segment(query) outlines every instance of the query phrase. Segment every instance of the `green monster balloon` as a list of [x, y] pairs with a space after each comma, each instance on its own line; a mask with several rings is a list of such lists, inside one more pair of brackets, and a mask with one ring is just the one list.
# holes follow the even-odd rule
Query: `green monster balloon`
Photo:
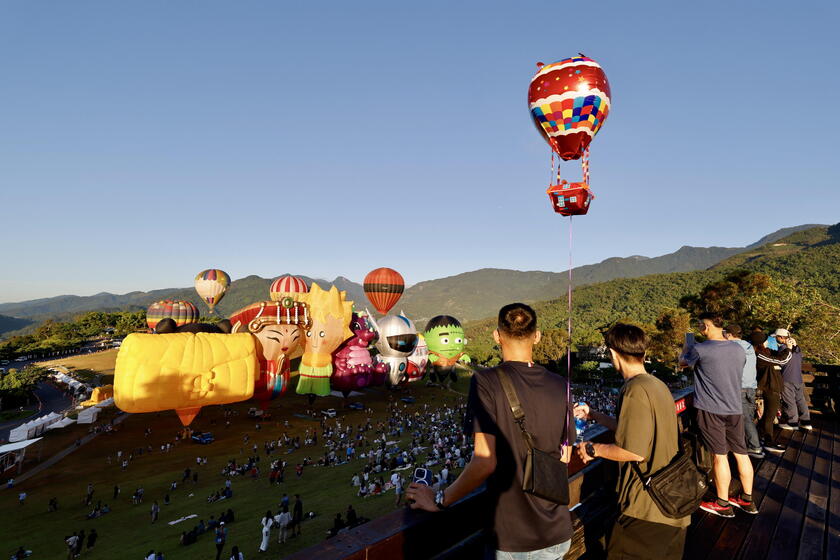
[[452, 381], [456, 380], [455, 369], [460, 364], [469, 364], [471, 360], [464, 350], [467, 342], [462, 325], [456, 318], [446, 315], [441, 315], [433, 318], [429, 321], [423, 334], [428, 346], [429, 353], [430, 377], [432, 382], [443, 383], [448, 379]]

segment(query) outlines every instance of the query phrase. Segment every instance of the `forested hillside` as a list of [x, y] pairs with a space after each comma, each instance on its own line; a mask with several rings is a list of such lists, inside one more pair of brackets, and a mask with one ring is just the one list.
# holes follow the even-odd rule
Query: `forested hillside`
[[[627, 321], [644, 325], [651, 334], [657, 331], [657, 323], [666, 324], [674, 314], [684, 317], [688, 305], [682, 299], [699, 294], [707, 285], [722, 281], [739, 269], [768, 277], [768, 285], [750, 296], [756, 315], [744, 318], [764, 327], [782, 326], [801, 330], [808, 338], [800, 340], [804, 347], [811, 347], [813, 355], [828, 361], [837, 361], [840, 354], [840, 321], [840, 224], [828, 228], [820, 227], [797, 233], [754, 250], [734, 257], [709, 270], [671, 274], [661, 274], [632, 279], [622, 279], [575, 288], [573, 295], [573, 322], [574, 344], [584, 346], [600, 343], [600, 329], [618, 321]], [[567, 305], [566, 297], [534, 304], [540, 320], [540, 328], [550, 334], [540, 352], [550, 357], [563, 352], [566, 343]], [[481, 362], [498, 360], [498, 350], [493, 346], [491, 334], [497, 322], [494, 316], [483, 320], [468, 322], [465, 326], [470, 343], [470, 353]]]

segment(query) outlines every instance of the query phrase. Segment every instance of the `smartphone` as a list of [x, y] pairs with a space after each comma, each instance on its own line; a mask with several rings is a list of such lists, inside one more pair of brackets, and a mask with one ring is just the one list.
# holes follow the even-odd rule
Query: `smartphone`
[[693, 332], [688, 332], [686, 333], [685, 334], [685, 346], [688, 347], [694, 346], [696, 342], [695, 340], [695, 336]]
[[432, 486], [434, 482], [432, 473], [430, 469], [422, 468], [415, 468], [413, 476], [413, 483], [423, 484], [430, 487]]

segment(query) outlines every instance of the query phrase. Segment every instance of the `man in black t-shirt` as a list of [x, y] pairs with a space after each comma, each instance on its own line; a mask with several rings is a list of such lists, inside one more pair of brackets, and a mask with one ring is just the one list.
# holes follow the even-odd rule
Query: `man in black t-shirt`
[[572, 525], [568, 508], [523, 492], [521, 488], [527, 449], [520, 430], [513, 418], [508, 401], [499, 380], [499, 370], [503, 369], [510, 379], [525, 414], [524, 426], [534, 436], [536, 447], [567, 463], [571, 452], [568, 443], [575, 440], [575, 429], [567, 399], [568, 385], [566, 379], [534, 364], [532, 360], [533, 346], [540, 341], [540, 333], [536, 328], [536, 314], [528, 305], [517, 303], [502, 307], [494, 339], [501, 348], [504, 361], [500, 366], [476, 373], [472, 379], [464, 431], [474, 437], [474, 456], [455, 482], [437, 495], [429, 487], [414, 483], [410, 485], [406, 497], [413, 502], [411, 508], [438, 511], [461, 499], [486, 481], [488, 493], [494, 506], [493, 518], [488, 530], [492, 535], [491, 544], [497, 558], [531, 558], [562, 559], [571, 547]]

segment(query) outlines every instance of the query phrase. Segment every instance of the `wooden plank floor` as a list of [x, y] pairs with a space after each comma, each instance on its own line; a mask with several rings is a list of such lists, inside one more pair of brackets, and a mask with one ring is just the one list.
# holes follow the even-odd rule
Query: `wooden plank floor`
[[687, 535], [684, 560], [726, 559], [739, 560], [823, 560], [840, 558], [840, 439], [836, 421], [814, 415], [814, 431], [782, 431], [778, 441], [788, 448], [780, 455], [768, 453], [765, 459], [756, 464], [753, 497], [759, 509], [759, 515], [748, 515], [736, 509], [736, 518], [726, 519], [700, 511], [694, 515]]

